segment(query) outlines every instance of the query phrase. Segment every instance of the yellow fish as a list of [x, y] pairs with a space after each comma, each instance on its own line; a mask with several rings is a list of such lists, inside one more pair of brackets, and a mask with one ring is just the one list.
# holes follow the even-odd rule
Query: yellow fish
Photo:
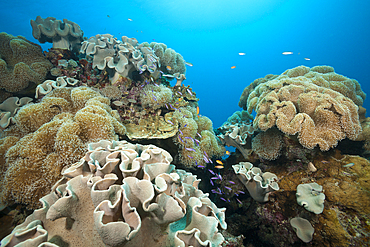
[[217, 165], [219, 166], [216, 166], [214, 167], [218, 169], [222, 169], [225, 168], [221, 165]]
[[166, 66], [167, 70], [171, 71], [173, 69], [169, 66]]
[[230, 151], [226, 151], [225, 153], [226, 155], [230, 155], [231, 154]]
[[217, 162], [218, 164], [223, 165], [223, 162], [219, 160], [216, 160], [216, 164]]
[[196, 110], [197, 108], [197, 116], [199, 114], [200, 110], [199, 111], [199, 106], [197, 106]]
[[290, 55], [294, 53], [290, 51], [286, 51], [288, 52], [284, 52], [281, 54], [286, 55]]
[[232, 66], [231, 69], [235, 69], [236, 67], [237, 66]]
[[183, 98], [179, 98], [178, 101], [184, 100], [183, 99]]
[[132, 19], [128, 18], [129, 21], [132, 21]]

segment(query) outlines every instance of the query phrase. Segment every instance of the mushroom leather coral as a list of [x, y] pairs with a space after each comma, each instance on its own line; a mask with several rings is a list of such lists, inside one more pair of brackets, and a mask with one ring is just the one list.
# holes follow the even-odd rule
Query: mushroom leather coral
[[153, 145], [135, 145], [125, 141], [113, 142], [103, 140], [97, 143], [91, 143], [85, 157], [63, 172], [64, 177], [55, 184], [51, 193], [41, 199], [43, 206], [28, 217], [24, 223], [16, 227], [13, 232], [1, 241], [1, 246], [11, 246], [15, 243], [28, 241], [33, 246], [39, 246], [52, 243], [56, 246], [122, 246], [126, 247], [135, 246], [167, 247], [174, 246], [220, 246], [224, 239], [218, 228], [226, 229], [225, 214], [225, 209], [219, 209], [198, 187], [199, 180], [193, 175], [182, 170], [175, 170], [171, 155], [166, 151]]
[[302, 68], [298, 67], [294, 71], [290, 71], [295, 77], [288, 77], [286, 72], [280, 76], [274, 79], [260, 84], [248, 95], [247, 108], [250, 113], [254, 110], [258, 113], [254, 121], [254, 127], [265, 131], [274, 126], [284, 133], [290, 135], [298, 134], [299, 142], [305, 147], [311, 149], [318, 145], [322, 151], [326, 151], [337, 145], [337, 142], [347, 137], [352, 140], [355, 140], [361, 131], [361, 126], [359, 121], [358, 106], [349, 98], [339, 92], [323, 86], [318, 86], [313, 80], [314, 77], [309, 77], [304, 72], [299, 73]]
[[51, 187], [60, 177], [60, 173], [63, 168], [72, 164], [80, 159], [86, 151], [87, 143], [104, 139], [113, 140], [119, 138], [115, 133], [124, 134], [126, 129], [117, 119], [115, 112], [109, 106], [109, 100], [91, 89], [84, 87], [64, 88], [55, 89], [43, 98], [40, 103], [26, 105], [20, 109], [15, 117], [16, 125], [10, 127], [8, 132], [4, 132], [7, 138], [13, 137], [13, 133], [22, 133], [18, 142], [13, 146], [4, 151], [6, 163], [2, 169], [0, 184], [2, 189], [0, 193], [0, 206], [15, 203], [27, 204], [30, 209], [39, 206], [38, 199], [47, 194]]
[[52, 67], [52, 65], [45, 57], [40, 46], [29, 41], [21, 36], [15, 36], [2, 32], [0, 35], [0, 89], [4, 89], [9, 92], [17, 92], [28, 87], [29, 83], [32, 82], [36, 84], [39, 84], [43, 82], [48, 72]]

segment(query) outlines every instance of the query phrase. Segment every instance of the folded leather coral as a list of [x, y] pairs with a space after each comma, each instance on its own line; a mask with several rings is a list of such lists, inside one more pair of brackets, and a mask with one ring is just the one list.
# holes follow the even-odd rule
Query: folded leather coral
[[80, 43], [84, 40], [83, 36], [83, 32], [78, 24], [75, 23], [66, 19], [63, 19], [63, 22], [53, 17], [48, 17], [44, 19], [38, 15], [35, 20], [31, 20], [32, 31], [33, 37], [41, 43], [49, 42], [53, 44], [53, 48], [66, 49], [73, 50], [77, 49], [81, 46]]
[[259, 129], [265, 131], [274, 126], [287, 135], [298, 135], [298, 139], [301, 145], [307, 148], [311, 149], [318, 145], [322, 151], [326, 151], [335, 146], [341, 140], [347, 137], [352, 140], [355, 140], [361, 131], [361, 126], [359, 121], [358, 108], [356, 104], [361, 105], [366, 95], [362, 91], [359, 83], [355, 80], [336, 74], [330, 66], [317, 66], [311, 69], [304, 66], [299, 67], [286, 71], [281, 75], [277, 77], [268, 77], [272, 79], [261, 80], [258, 85], [245, 89], [239, 103], [245, 102], [245, 97], [248, 97], [247, 104], [242, 106], [245, 110], [246, 108], [250, 114], [254, 109], [257, 114], [253, 123], [254, 127]]
[[51, 193], [41, 199], [43, 206], [27, 218], [25, 222], [15, 228], [12, 233], [1, 241], [1, 246], [12, 246], [16, 243], [27, 243], [33, 246], [44, 246], [48, 244], [55, 246], [67, 245], [72, 246], [149, 246], [153, 247], [174, 246], [220, 246], [224, 239], [218, 228], [226, 229], [225, 214], [225, 209], [219, 209], [198, 187], [199, 180], [193, 174], [180, 170], [176, 170], [172, 163], [172, 157], [168, 152], [153, 145], [146, 145], [132, 144], [125, 141], [109, 141], [103, 140], [97, 143], [90, 143], [85, 157], [63, 172], [63, 178], [54, 185]]

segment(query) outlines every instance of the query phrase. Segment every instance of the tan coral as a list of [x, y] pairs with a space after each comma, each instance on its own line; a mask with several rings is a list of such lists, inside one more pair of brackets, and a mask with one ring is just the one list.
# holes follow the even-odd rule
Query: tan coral
[[17, 92], [28, 87], [30, 83], [39, 84], [43, 82], [48, 72], [52, 67], [52, 65], [45, 57], [40, 46], [31, 42], [20, 36], [15, 36], [2, 32], [0, 36], [0, 87], [9, 92]]
[[[329, 88], [318, 85], [312, 78], [323, 78], [324, 76], [333, 75], [334, 72], [329, 72], [322, 74], [313, 71], [309, 71], [307, 67], [301, 66], [293, 69], [288, 70], [278, 77], [260, 84], [249, 94], [247, 108], [250, 114], [254, 109], [257, 113], [254, 123], [254, 127], [265, 131], [274, 126], [286, 134], [291, 135], [298, 134], [298, 139], [303, 146], [311, 149], [318, 145], [322, 151], [326, 151], [337, 145], [337, 142], [347, 137], [352, 140], [356, 139], [361, 130], [358, 113], [358, 106], [349, 98], [339, 92]], [[334, 88], [337, 84], [333, 84], [331, 81], [327, 84]], [[362, 93], [358, 93], [356, 99], [361, 98]], [[317, 67], [315, 70], [321, 71]]]
[[[86, 150], [87, 143], [103, 139], [112, 140], [118, 139], [117, 133], [123, 135], [126, 131], [124, 126], [119, 122], [116, 113], [109, 107], [110, 101], [93, 90], [84, 87], [82, 88], [64, 88], [56, 89], [44, 97], [40, 103], [27, 105], [20, 109], [16, 117], [16, 124], [14, 128], [23, 133], [23, 137], [13, 146], [8, 149], [5, 156], [7, 170], [0, 174], [2, 191], [0, 198], [2, 205], [16, 202], [25, 204], [30, 208], [36, 208], [39, 204], [38, 199], [45, 195], [50, 189], [52, 184], [59, 180], [61, 170], [79, 160]], [[6, 134], [8, 139], [12, 134], [13, 125]]]
[[255, 153], [259, 156], [264, 159], [271, 160], [277, 159], [280, 156], [282, 147], [283, 147], [282, 134], [275, 128], [271, 128], [267, 130], [267, 131], [259, 133], [257, 136], [252, 139], [252, 148]]

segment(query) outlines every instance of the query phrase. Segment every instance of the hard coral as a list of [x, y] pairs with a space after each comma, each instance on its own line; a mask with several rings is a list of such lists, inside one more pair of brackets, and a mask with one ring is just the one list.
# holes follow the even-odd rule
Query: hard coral
[[40, 46], [31, 42], [20, 36], [15, 36], [4, 33], [0, 33], [0, 89], [4, 89], [9, 92], [17, 92], [28, 87], [30, 82], [35, 84], [39, 84], [43, 82], [48, 72], [52, 67], [52, 64], [46, 59], [42, 53], [42, 50]]
[[361, 130], [358, 113], [358, 106], [349, 98], [344, 95], [350, 96], [350, 90], [357, 90], [357, 96], [352, 98], [360, 103], [364, 96], [363, 92], [358, 90], [357, 84], [352, 82], [352, 88], [347, 84], [340, 88], [334, 79], [326, 80], [327, 84], [322, 83], [318, 86], [320, 77], [323, 81], [331, 72], [323, 74], [314, 71], [310, 71], [307, 67], [302, 66], [285, 72], [276, 78], [259, 84], [248, 96], [247, 106], [243, 106], [251, 113], [254, 109], [257, 113], [253, 126], [264, 131], [274, 126], [284, 133], [290, 135], [298, 134], [299, 142], [305, 147], [311, 149], [318, 145], [322, 151], [326, 151], [337, 145], [338, 142], [346, 137], [352, 140], [356, 139]]
[[12, 126], [5, 133], [8, 137], [13, 136], [13, 132], [21, 135], [21, 139], [6, 151], [5, 156], [6, 163], [1, 176], [1, 185], [2, 189], [0, 197], [2, 205], [10, 204], [15, 202], [25, 204], [30, 208], [36, 208], [39, 204], [38, 199], [45, 195], [53, 184], [60, 178], [60, 171], [65, 167], [79, 160], [85, 152], [87, 143], [104, 139], [113, 140], [118, 138], [117, 133], [124, 135], [125, 127], [119, 122], [117, 113], [109, 107], [110, 101], [91, 89], [84, 87], [64, 88], [55, 89], [43, 98], [40, 103], [27, 105], [21, 108], [15, 117], [16, 125]]
[[[82, 246], [86, 245], [95, 246], [150, 246], [154, 247], [171, 246], [220, 246], [224, 239], [218, 228], [226, 229], [225, 214], [225, 209], [219, 209], [198, 187], [199, 180], [193, 175], [182, 170], [175, 170], [172, 164], [172, 157], [166, 151], [153, 145], [144, 146], [123, 141], [119, 142], [103, 141], [90, 144], [86, 156], [63, 173], [64, 177], [53, 187], [53, 191], [42, 199], [43, 207], [37, 210], [22, 224], [16, 227], [12, 233], [1, 241], [1, 246], [9, 246], [22, 241], [35, 245], [53, 243], [58, 245], [65, 244], [72, 246]], [[20, 235], [27, 237], [21, 239]]]

